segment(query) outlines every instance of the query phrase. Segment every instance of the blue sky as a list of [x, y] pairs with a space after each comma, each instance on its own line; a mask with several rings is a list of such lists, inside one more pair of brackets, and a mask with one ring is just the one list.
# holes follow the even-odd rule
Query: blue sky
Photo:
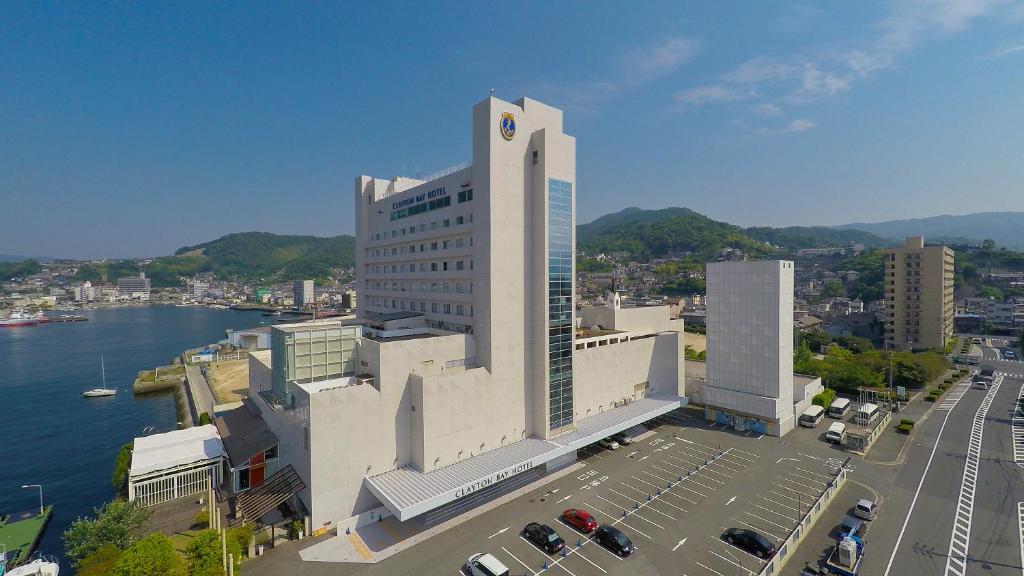
[[352, 180], [357, 176], [429, 173], [470, 159], [470, 109], [491, 90], [511, 101], [525, 94], [565, 110], [566, 130], [577, 138], [578, 219], [582, 222], [627, 207], [686, 206], [715, 218], [743, 225], [813, 225], [1024, 208], [1024, 4], [997, 0], [897, 0], [835, 3], [643, 3], [643, 10], [625, 11], [621, 2], [491, 4], [487, 3], [277, 3], [0, 3], [0, 214], [0, 253], [68, 257], [157, 256], [231, 232], [254, 230], [322, 235], [351, 233]]

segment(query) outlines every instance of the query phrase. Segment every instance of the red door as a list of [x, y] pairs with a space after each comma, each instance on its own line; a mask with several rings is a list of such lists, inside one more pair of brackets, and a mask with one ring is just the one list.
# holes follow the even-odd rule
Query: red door
[[262, 484], [265, 478], [264, 453], [261, 452], [250, 459], [250, 488], [254, 488]]

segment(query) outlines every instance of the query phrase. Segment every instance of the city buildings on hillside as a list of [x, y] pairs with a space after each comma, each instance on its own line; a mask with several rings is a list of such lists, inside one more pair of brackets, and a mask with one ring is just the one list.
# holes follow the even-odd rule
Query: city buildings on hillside
[[149, 278], [147, 278], [144, 272], [140, 272], [138, 276], [134, 276], [118, 278], [117, 283], [117, 291], [119, 296], [134, 296], [138, 294], [144, 294], [148, 295], [151, 290], [151, 283]]
[[954, 254], [952, 249], [944, 246], [925, 246], [923, 236], [907, 237], [904, 247], [890, 248], [884, 261], [884, 278], [885, 298], [888, 308], [885, 338], [886, 348], [893, 349], [944, 348], [946, 341], [952, 337], [954, 312], [953, 295]]
[[297, 308], [302, 308], [315, 302], [314, 295], [314, 280], [296, 280], [293, 285], [293, 303]]

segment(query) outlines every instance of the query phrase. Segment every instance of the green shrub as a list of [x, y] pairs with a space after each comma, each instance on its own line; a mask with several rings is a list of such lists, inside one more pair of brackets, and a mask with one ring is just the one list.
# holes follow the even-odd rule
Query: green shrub
[[228, 529], [227, 534], [228, 541], [233, 541], [237, 543], [238, 548], [247, 554], [249, 548], [249, 544], [253, 537], [254, 530], [251, 524], [247, 524]]
[[899, 433], [909, 434], [913, 428], [913, 424], [907, 424], [901, 423], [895, 428]]
[[209, 414], [204, 412], [199, 415], [199, 425], [205, 425], [213, 423]]
[[126, 443], [121, 448], [116, 459], [112, 479], [112, 483], [115, 489], [119, 491], [125, 484], [130, 467], [133, 447], [133, 443]]
[[813, 404], [824, 408], [828, 408], [836, 398], [836, 391], [830, 388], [826, 388], [820, 393], [815, 395], [812, 400]]
[[206, 509], [202, 509], [196, 516], [194, 521], [194, 525], [205, 528], [209, 527], [210, 519], [209, 511]]
[[912, 427], [914, 426], [915, 422], [914, 420], [910, 419], [901, 419], [900, 422], [901, 425], [908, 425]]

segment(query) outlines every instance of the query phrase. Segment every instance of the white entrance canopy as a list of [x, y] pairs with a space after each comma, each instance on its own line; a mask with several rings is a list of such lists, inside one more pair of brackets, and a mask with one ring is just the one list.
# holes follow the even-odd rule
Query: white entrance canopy
[[366, 486], [397, 519], [404, 521], [427, 512], [532, 469], [611, 435], [628, 429], [676, 409], [687, 402], [685, 398], [654, 396], [640, 399], [631, 403], [577, 421], [574, 430], [551, 440], [528, 438], [428, 473], [421, 472], [410, 466], [400, 468], [364, 479]]

